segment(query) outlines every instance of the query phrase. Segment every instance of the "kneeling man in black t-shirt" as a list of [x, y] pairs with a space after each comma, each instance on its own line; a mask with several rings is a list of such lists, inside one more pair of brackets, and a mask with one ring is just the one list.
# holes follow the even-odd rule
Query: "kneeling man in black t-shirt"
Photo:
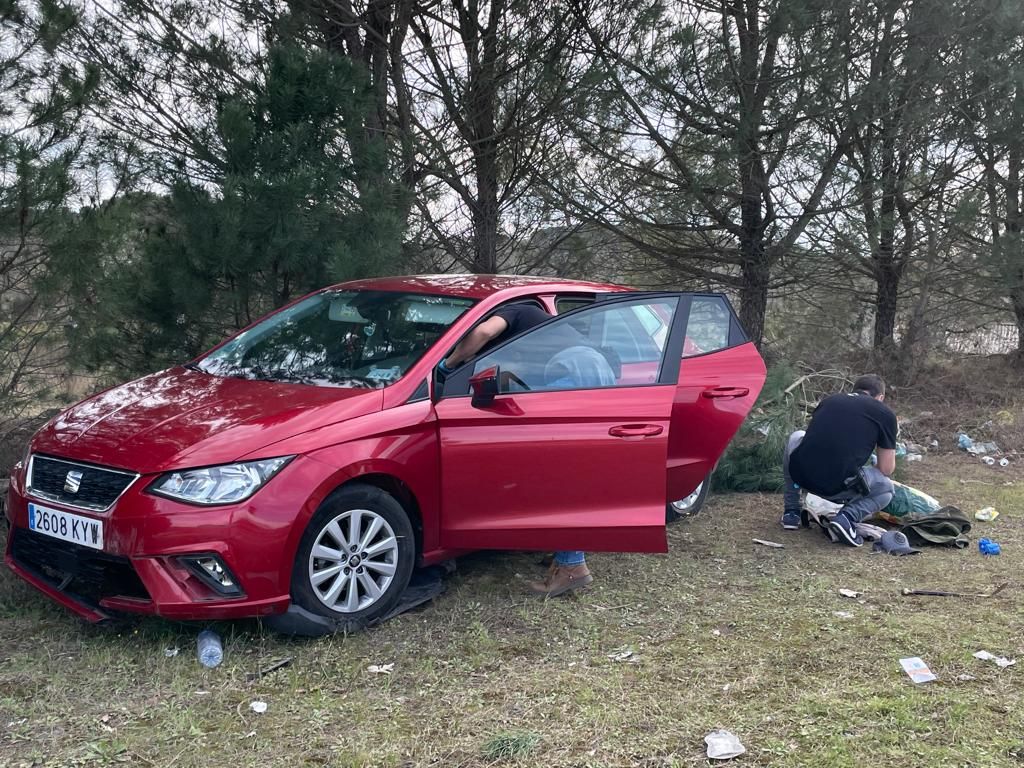
[[[829, 525], [837, 540], [859, 547], [864, 543], [856, 530], [856, 524], [884, 508], [893, 498], [893, 484], [890, 477], [895, 467], [895, 451], [898, 427], [895, 415], [884, 403], [885, 387], [883, 380], [874, 373], [857, 378], [853, 393], [828, 396], [819, 404], [806, 431], [796, 431], [789, 437], [783, 463], [785, 482], [783, 528], [798, 529], [801, 523], [800, 488], [805, 489], [819, 496], [844, 505]], [[873, 451], [877, 456], [877, 467], [866, 466]]]

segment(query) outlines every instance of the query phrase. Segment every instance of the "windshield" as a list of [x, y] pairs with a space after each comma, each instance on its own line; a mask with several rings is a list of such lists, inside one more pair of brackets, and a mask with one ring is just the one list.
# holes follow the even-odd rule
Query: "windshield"
[[473, 302], [469, 299], [419, 294], [376, 291], [327, 291], [315, 295], [279, 312], [240, 334], [199, 362], [198, 368], [213, 375], [252, 379], [294, 382], [320, 386], [380, 388], [397, 381]]

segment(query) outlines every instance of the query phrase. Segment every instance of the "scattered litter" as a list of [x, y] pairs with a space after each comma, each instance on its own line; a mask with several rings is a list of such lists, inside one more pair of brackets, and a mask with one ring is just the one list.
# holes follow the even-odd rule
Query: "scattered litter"
[[250, 703], [249, 707], [253, 712], [258, 714], [262, 714], [266, 712], [268, 708], [268, 704], [263, 701], [257, 700]]
[[854, 614], [850, 612], [846, 611], [836, 611], [832, 614], [837, 618], [846, 620], [854, 618]]
[[1016, 660], [1010, 660], [1004, 657], [998, 657], [985, 650], [981, 650], [973, 654], [975, 658], [986, 661], [991, 661], [1002, 669], [1012, 666], [1016, 664]]
[[370, 665], [367, 669], [368, 672], [375, 674], [380, 674], [389, 675], [393, 672], [395, 665], [393, 662], [388, 664], [378, 665]]
[[994, 442], [976, 442], [964, 433], [960, 433], [957, 437], [957, 441], [958, 447], [973, 455], [980, 456], [1000, 452], [998, 445]]
[[608, 653], [608, 658], [615, 662], [627, 662], [634, 663], [640, 660], [635, 656], [635, 651], [631, 648], [625, 647], [609, 654]]
[[906, 455], [906, 461], [910, 462], [923, 461], [923, 455], [919, 453], [912, 453], [908, 452]]
[[1005, 467], [1009, 465], [1010, 464], [1009, 459], [1004, 457], [999, 460], [999, 466], [1001, 467]]
[[900, 659], [900, 663], [905, 671], [915, 684], [920, 684], [938, 679], [930, 670], [925, 662], [919, 657], [911, 657]]
[[766, 437], [770, 435], [771, 431], [771, 424], [763, 424], [757, 427], [756, 431]]
[[170, 658], [176, 657], [179, 653], [179, 647], [169, 647], [164, 650], [165, 657]]
[[1001, 554], [1001, 549], [998, 543], [987, 538], [982, 538], [978, 540], [979, 551], [984, 555], [988, 555], [992, 556]]
[[998, 517], [999, 513], [994, 507], [990, 506], [983, 508], [976, 511], [974, 516], [976, 520], [988, 522], [994, 521]]
[[855, 599], [861, 596], [864, 593], [844, 588], [839, 589], [839, 594], [844, 597]]
[[784, 548], [784, 545], [776, 542], [755, 538], [751, 541], [768, 547], [775, 548]]
[[932, 439], [929, 444], [931, 448], [938, 448], [940, 445], [939, 441], [936, 439]]
[[987, 455], [982, 457], [981, 461], [987, 465], [991, 466], [995, 465], [996, 461], [993, 457]]
[[976, 680], [975, 676], [968, 674], [964, 673], [957, 676], [956, 680], [965, 682], [967, 681]]
[[1003, 583], [987, 593], [965, 593], [952, 591], [938, 590], [923, 590], [903, 588], [902, 593], [905, 596], [947, 596], [958, 597], [987, 598], [991, 597], [999, 593], [1009, 585], [1007, 583]]
[[736, 757], [746, 752], [745, 748], [741, 743], [736, 735], [726, 730], [720, 729], [707, 734], [704, 739], [707, 745], [707, 757], [711, 759], [724, 760]]
[[200, 662], [204, 667], [213, 668], [219, 665], [223, 660], [223, 649], [219, 635], [211, 630], [204, 630], [198, 635], [197, 642], [197, 654]]
[[249, 673], [247, 676], [247, 680], [251, 682], [288, 666], [292, 663], [294, 657], [287, 657], [283, 659], [253, 673]]

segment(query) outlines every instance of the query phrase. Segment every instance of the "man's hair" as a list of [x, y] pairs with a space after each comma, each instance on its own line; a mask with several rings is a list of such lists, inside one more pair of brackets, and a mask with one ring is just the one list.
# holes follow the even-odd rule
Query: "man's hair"
[[882, 378], [876, 374], [865, 374], [857, 378], [853, 387], [854, 391], [866, 393], [872, 397], [876, 397], [885, 393], [885, 384]]

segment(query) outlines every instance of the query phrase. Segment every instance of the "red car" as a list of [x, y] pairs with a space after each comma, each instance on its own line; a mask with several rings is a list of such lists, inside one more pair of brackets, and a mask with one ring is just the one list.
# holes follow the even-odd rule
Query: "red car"
[[[385, 616], [397, 602], [414, 569], [478, 549], [666, 552], [666, 499], [669, 517], [704, 497], [708, 475], [750, 409], [765, 379], [764, 364], [721, 294], [639, 293], [620, 286], [528, 277], [423, 276], [350, 282], [318, 291], [264, 318], [193, 362], [110, 389], [64, 411], [40, 430], [11, 476], [7, 508], [10, 530], [5, 561], [14, 572], [53, 599], [93, 622], [124, 611], [190, 620], [279, 615], [294, 605], [309, 613], [358, 625]], [[507, 302], [534, 302], [555, 317], [488, 350], [442, 379], [437, 365], [467, 332]]]

